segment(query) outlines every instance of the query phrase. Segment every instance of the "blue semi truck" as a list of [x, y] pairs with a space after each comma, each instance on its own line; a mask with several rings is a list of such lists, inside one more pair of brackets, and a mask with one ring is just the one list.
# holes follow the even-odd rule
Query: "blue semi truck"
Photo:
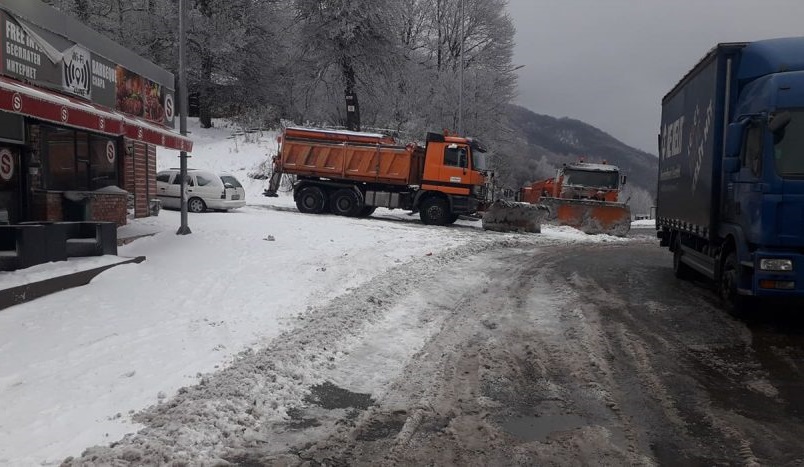
[[660, 155], [656, 213], [659, 243], [672, 251], [675, 277], [686, 278], [699, 274], [713, 280], [726, 308], [735, 311], [747, 310], [767, 299], [801, 297], [804, 293], [804, 37], [718, 44], [663, 98], [659, 150]]

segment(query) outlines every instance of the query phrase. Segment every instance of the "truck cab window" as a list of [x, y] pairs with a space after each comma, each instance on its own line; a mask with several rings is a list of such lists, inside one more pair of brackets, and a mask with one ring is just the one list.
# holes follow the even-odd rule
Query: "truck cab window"
[[466, 168], [468, 159], [467, 156], [467, 152], [465, 147], [446, 147], [444, 155], [444, 165], [446, 166], [461, 167]]
[[763, 127], [756, 124], [751, 124], [747, 130], [743, 150], [741, 156], [742, 166], [750, 169], [755, 176], [760, 176], [762, 168], [762, 147]]
[[804, 159], [800, 156], [804, 147], [804, 110], [795, 110], [790, 112], [792, 117], [790, 122], [785, 128], [780, 130], [773, 135], [774, 151], [774, 158], [777, 172], [784, 177], [800, 177], [804, 176]]

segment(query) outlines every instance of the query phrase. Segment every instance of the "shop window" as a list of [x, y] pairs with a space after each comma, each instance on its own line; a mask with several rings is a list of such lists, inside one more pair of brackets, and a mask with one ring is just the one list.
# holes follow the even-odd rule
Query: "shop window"
[[[92, 189], [96, 189], [111, 186], [116, 186], [118, 183], [117, 168], [118, 163], [117, 158], [117, 149], [113, 141], [103, 138], [92, 136], [89, 142], [90, 164], [90, 182]], [[110, 142], [113, 146], [108, 146]]]
[[67, 190], [76, 189], [76, 165], [74, 131], [70, 130], [56, 129], [49, 129], [44, 139], [47, 168], [47, 189], [56, 190]]
[[105, 187], [118, 185], [118, 162], [115, 140], [75, 130], [42, 126], [41, 131], [42, 149], [45, 173], [44, 182], [44, 188], [51, 190], [94, 190]]

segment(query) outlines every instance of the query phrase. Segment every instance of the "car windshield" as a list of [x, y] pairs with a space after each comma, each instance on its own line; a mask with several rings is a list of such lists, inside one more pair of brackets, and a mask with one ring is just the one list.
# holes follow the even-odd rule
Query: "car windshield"
[[773, 135], [774, 147], [774, 159], [777, 173], [783, 177], [804, 177], [804, 110], [790, 110], [791, 119], [788, 125], [784, 128], [778, 131]]
[[232, 176], [224, 175], [220, 177], [224, 184], [231, 184], [233, 187], [238, 188], [242, 187], [242, 186], [236, 178]]
[[619, 177], [619, 173], [615, 171], [585, 171], [568, 169], [564, 171], [563, 185], [616, 189], [618, 187]]

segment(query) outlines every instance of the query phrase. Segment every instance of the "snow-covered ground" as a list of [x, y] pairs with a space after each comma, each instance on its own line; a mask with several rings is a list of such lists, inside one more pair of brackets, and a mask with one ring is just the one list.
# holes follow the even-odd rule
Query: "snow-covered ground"
[[[181, 387], [195, 385], [203, 376], [227, 367], [243, 350], [265, 348], [280, 334], [293, 329], [304, 312], [326, 304], [391, 269], [413, 265], [467, 246], [477, 249], [510, 240], [539, 243], [562, 242], [621, 242], [629, 239], [585, 235], [573, 229], [545, 226], [542, 235], [497, 234], [483, 231], [478, 222], [461, 221], [449, 228], [425, 226], [407, 213], [380, 209], [368, 220], [298, 214], [290, 197], [266, 198], [259, 196], [267, 182], [246, 176], [276, 152], [275, 133], [232, 135], [232, 129], [218, 128], [203, 130], [191, 121], [191, 136], [196, 143], [189, 166], [233, 173], [246, 186], [248, 206], [231, 212], [189, 215], [190, 236], [176, 236], [180, 213], [163, 210], [158, 217], [135, 220], [118, 231], [121, 236], [147, 235], [119, 248], [120, 257], [147, 256], [146, 262], [114, 267], [95, 278], [90, 284], [0, 311], [0, 465], [55, 465], [68, 456], [79, 455], [86, 447], [111, 443], [141, 428], [131, 417], [136, 412], [172, 398]], [[0, 275], [0, 289], [76, 267], [76, 262], [67, 266], [54, 264]], [[302, 397], [293, 386], [275, 389], [273, 416], [282, 418], [286, 408]], [[178, 167], [175, 151], [159, 151], [158, 168]], [[372, 382], [375, 375], [350, 375], [356, 380]], [[90, 260], [92, 267], [111, 258]], [[384, 324], [393, 332], [393, 323]], [[317, 371], [312, 367], [298, 371]]]

